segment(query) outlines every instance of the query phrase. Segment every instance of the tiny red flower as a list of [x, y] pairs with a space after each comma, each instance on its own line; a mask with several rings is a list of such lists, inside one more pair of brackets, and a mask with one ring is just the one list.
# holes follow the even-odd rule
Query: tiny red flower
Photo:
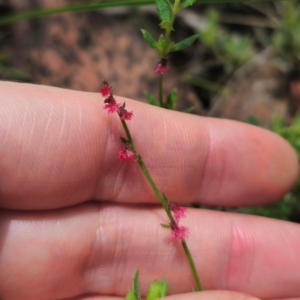
[[118, 158], [121, 160], [126, 161], [130, 161], [130, 162], [135, 160], [135, 156], [134, 152], [130, 151], [132, 150], [127, 149], [123, 149], [118, 152]]
[[169, 203], [169, 208], [173, 214], [173, 216], [176, 222], [178, 223], [182, 217], [183, 218], [187, 216], [185, 214], [186, 212], [186, 208], [182, 207], [183, 206], [178, 206], [172, 203], [170, 205]]
[[110, 86], [109, 88], [109, 85], [105, 83], [104, 83], [102, 87], [99, 92], [101, 93], [104, 98], [108, 98], [112, 93], [112, 90]]
[[161, 61], [163, 62], [159, 62], [156, 66], [155, 71], [156, 74], [164, 75], [168, 73], [170, 69], [169, 66], [168, 66], [166, 61]]
[[189, 232], [188, 228], [183, 226], [178, 226], [176, 223], [175, 225], [171, 225], [172, 233], [172, 237], [173, 239], [177, 239], [178, 241], [183, 242], [181, 241], [187, 237], [188, 237]]
[[104, 108], [108, 110], [108, 113], [113, 113], [118, 111], [121, 106], [119, 103], [117, 103], [113, 97], [110, 98], [106, 100], [108, 100], [105, 105]]
[[131, 120], [133, 115], [133, 113], [131, 112], [129, 112], [125, 109], [121, 107], [119, 111], [119, 113], [121, 120]]

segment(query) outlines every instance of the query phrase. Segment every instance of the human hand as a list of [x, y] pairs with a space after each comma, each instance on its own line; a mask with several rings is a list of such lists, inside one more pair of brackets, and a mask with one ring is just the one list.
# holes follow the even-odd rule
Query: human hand
[[[169, 231], [160, 226], [167, 218], [137, 164], [121, 162], [116, 158], [121, 145], [119, 138], [124, 134], [120, 122], [104, 111], [100, 95], [25, 84], [2, 82], [0, 86], [0, 126], [2, 141], [0, 149], [0, 207], [0, 300], [109, 299], [122, 299], [131, 285], [131, 279], [135, 269], [139, 267], [141, 291], [144, 295], [152, 280], [167, 277], [170, 295], [189, 292], [194, 284], [188, 263], [177, 242], [171, 239]], [[134, 118], [129, 124], [135, 143], [155, 181], [172, 202], [183, 204], [194, 202], [212, 205], [235, 206], [268, 203], [280, 197], [291, 188], [298, 175], [298, 161], [291, 147], [279, 137], [268, 131], [233, 121], [204, 118], [161, 109], [126, 99], [127, 108], [134, 111]], [[204, 289], [214, 291], [170, 296], [170, 300], [191, 299], [245, 300], [251, 295], [264, 299], [300, 299], [299, 253], [300, 249], [300, 225], [258, 217], [204, 210], [188, 209], [185, 225], [190, 229], [190, 236], [187, 240], [198, 270]], [[222, 292], [222, 289], [242, 292]]]

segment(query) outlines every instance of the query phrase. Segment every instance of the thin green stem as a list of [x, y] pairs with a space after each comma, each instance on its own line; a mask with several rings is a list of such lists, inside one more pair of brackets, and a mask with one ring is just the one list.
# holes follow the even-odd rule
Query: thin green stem
[[164, 105], [163, 96], [163, 75], [160, 75], [158, 80], [158, 84], [159, 98], [159, 103], [161, 107], [162, 107], [166, 106]]
[[55, 14], [70, 12], [81, 12], [99, 9], [103, 9], [112, 7], [133, 6], [137, 6], [153, 4], [156, 0], [128, 0], [124, 1], [110, 1], [106, 2], [102, 1], [96, 1], [92, 3], [76, 4], [69, 5], [65, 6], [51, 8], [47, 8], [32, 10], [24, 11], [19, 13], [15, 13], [7, 16], [2, 17], [0, 20], [0, 25], [8, 24], [11, 23], [27, 19], [33, 19], [47, 16]]
[[167, 214], [172, 224], [175, 224], [175, 221], [169, 209], [165, 199], [161, 193], [159, 191], [151, 176], [144, 163], [143, 162], [142, 158], [137, 152], [133, 141], [129, 130], [125, 121], [121, 120], [123, 126], [127, 136], [128, 141], [130, 144], [132, 150], [135, 154], [137, 158], [137, 161], [139, 165], [147, 179], [161, 203]]
[[[55, 14], [70, 12], [80, 12], [99, 9], [103, 9], [112, 7], [139, 6], [147, 5], [151, 4], [155, 4], [155, 0], [128, 0], [124, 1], [119, 1], [99, 2], [80, 4], [71, 5], [60, 7], [45, 9], [30, 10], [17, 13], [11, 14], [7, 16], [3, 16], [0, 20], [0, 26], [3, 25], [25, 20], [39, 18]], [[255, 2], [263, 2], [274, 1], [272, 0], [212, 0], [198, 0], [195, 2], [202, 3], [232, 3]]]
[[[171, 213], [165, 198], [159, 191], [151, 176], [144, 163], [141, 156], [137, 153], [134, 143], [129, 130], [125, 121], [121, 120], [124, 129], [129, 143], [131, 147], [131, 149], [135, 154], [137, 158], [137, 161], [145, 176], [153, 189], [155, 193], [162, 205], [167, 214], [171, 224], [176, 224], [176, 223]], [[185, 240], [182, 240], [182, 246], [186, 255], [192, 271], [195, 280], [197, 285], [198, 290], [201, 291], [203, 290], [193, 259]]]
[[203, 291], [203, 289], [198, 275], [197, 270], [194, 263], [192, 256], [186, 243], [184, 239], [181, 243], [187, 257], [192, 271], [194, 277], [197, 285], [198, 291]]
[[[172, 32], [174, 22], [177, 14], [179, 10], [180, 0], [175, 0], [174, 6], [171, 9], [171, 16], [170, 27], [166, 29], [164, 39], [164, 43], [162, 51], [160, 54], [160, 55], [162, 59], [166, 59], [168, 52], [168, 48], [171, 41], [170, 40], [171, 30]], [[159, 100], [159, 103], [161, 107], [167, 107], [166, 103], [164, 103], [163, 98], [163, 75], [160, 75], [159, 79], [158, 80]]]
[[168, 47], [170, 42], [170, 38], [171, 32], [172, 31], [174, 22], [177, 14], [179, 10], [180, 0], [175, 0], [174, 6], [172, 7], [171, 12], [171, 16], [170, 27], [167, 29], [166, 30], [164, 38], [165, 42], [163, 48], [161, 57], [165, 59], [168, 53]]

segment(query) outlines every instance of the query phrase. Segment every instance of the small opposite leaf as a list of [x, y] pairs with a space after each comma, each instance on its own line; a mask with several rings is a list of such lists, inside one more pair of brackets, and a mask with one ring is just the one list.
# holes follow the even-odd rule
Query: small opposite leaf
[[138, 269], [137, 269], [133, 277], [133, 292], [135, 296], [135, 299], [137, 300], [141, 300], [140, 290], [139, 285], [138, 278], [139, 274]]
[[135, 296], [132, 290], [129, 290], [126, 296], [125, 300], [136, 300]]
[[160, 35], [160, 36], [157, 42], [155, 42], [155, 47], [159, 53], [160, 55], [164, 47], [165, 39], [163, 35]]
[[151, 93], [146, 92], [145, 95], [147, 99], [150, 104], [156, 106], [160, 106], [158, 101], [154, 98], [155, 97], [150, 94]]
[[197, 1], [195, 0], [186, 0], [181, 4], [181, 8], [185, 8], [189, 6], [191, 6]]
[[170, 109], [174, 109], [177, 103], [178, 95], [177, 90], [175, 89], [173, 89], [171, 93], [167, 96], [166, 100], [167, 108]]
[[160, 26], [162, 29], [174, 31], [173, 27], [171, 27], [170, 23], [166, 21], [162, 21], [160, 24]]
[[169, 200], [165, 194], [163, 192], [163, 199], [164, 199], [166, 204], [168, 205], [169, 204]]
[[156, 0], [156, 8], [158, 12], [159, 18], [163, 21], [170, 22], [171, 18], [171, 15], [168, 1], [166, 0]]
[[150, 47], [155, 49], [156, 47], [156, 42], [155, 40], [152, 36], [147, 30], [143, 29], [141, 29], [141, 31], [143, 35], [144, 40], [147, 42]]
[[169, 43], [167, 47], [167, 53], [172, 52], [172, 49], [175, 44], [174, 42], [170, 41], [169, 42]]
[[156, 279], [151, 285], [148, 291], [148, 293], [146, 299], [147, 300], [154, 300], [159, 299], [161, 294], [160, 291], [160, 286]]
[[166, 296], [167, 294], [168, 284], [167, 286], [167, 281], [165, 278], [163, 279], [158, 283], [160, 284], [160, 288], [161, 298]]
[[259, 126], [260, 126], [260, 124], [258, 120], [255, 116], [249, 115], [248, 117], [247, 115], [245, 122], [252, 125]]
[[194, 108], [196, 107], [192, 106], [184, 110], [182, 111], [186, 113], [191, 113], [196, 109]]
[[195, 34], [197, 35], [194, 35], [176, 44], [172, 47], [170, 51], [172, 52], [179, 51], [187, 47], [188, 46], [190, 46], [199, 36], [199, 34]]
[[159, 282], [156, 280], [152, 283], [148, 291], [147, 297], [146, 300], [155, 300], [166, 296], [167, 292], [167, 283], [166, 279], [164, 279]]
[[294, 118], [292, 124], [292, 126], [298, 128], [299, 130], [300, 126], [300, 114], [298, 113]]
[[274, 115], [271, 120], [271, 128], [275, 133], [280, 134], [285, 127], [283, 120], [278, 116], [276, 115]]
[[159, 37], [158, 43], [162, 45], [165, 43], [165, 39], [163, 35], [161, 34]]
[[124, 139], [126, 138], [121, 137], [120, 138], [122, 142], [122, 143], [127, 144], [128, 142], [128, 140]]
[[170, 225], [164, 224], [160, 224], [163, 228], [170, 229], [172, 227]]

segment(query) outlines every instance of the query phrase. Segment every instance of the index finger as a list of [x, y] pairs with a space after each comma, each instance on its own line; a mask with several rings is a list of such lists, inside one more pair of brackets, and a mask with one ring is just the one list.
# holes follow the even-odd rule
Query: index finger
[[[0, 86], [1, 97], [0, 126], [2, 141], [0, 149], [1, 160], [0, 165], [0, 205], [7, 208], [26, 209], [42, 209], [63, 207], [91, 200], [122, 202], [140, 202], [157, 203], [154, 193], [136, 163], [128, 163], [119, 161], [116, 156], [122, 145], [118, 137], [125, 135], [117, 116], [108, 114], [103, 109], [103, 100], [99, 94], [86, 93], [35, 85], [2, 82]], [[174, 202], [188, 203], [195, 202], [213, 205], [244, 205], [268, 202], [278, 198], [291, 188], [298, 174], [298, 163], [294, 151], [284, 140], [274, 134], [252, 126], [232, 121], [199, 117], [166, 110], [126, 99], [128, 109], [133, 111], [134, 117], [128, 124], [137, 148], [159, 188]], [[120, 102], [125, 100], [119, 97]]]

